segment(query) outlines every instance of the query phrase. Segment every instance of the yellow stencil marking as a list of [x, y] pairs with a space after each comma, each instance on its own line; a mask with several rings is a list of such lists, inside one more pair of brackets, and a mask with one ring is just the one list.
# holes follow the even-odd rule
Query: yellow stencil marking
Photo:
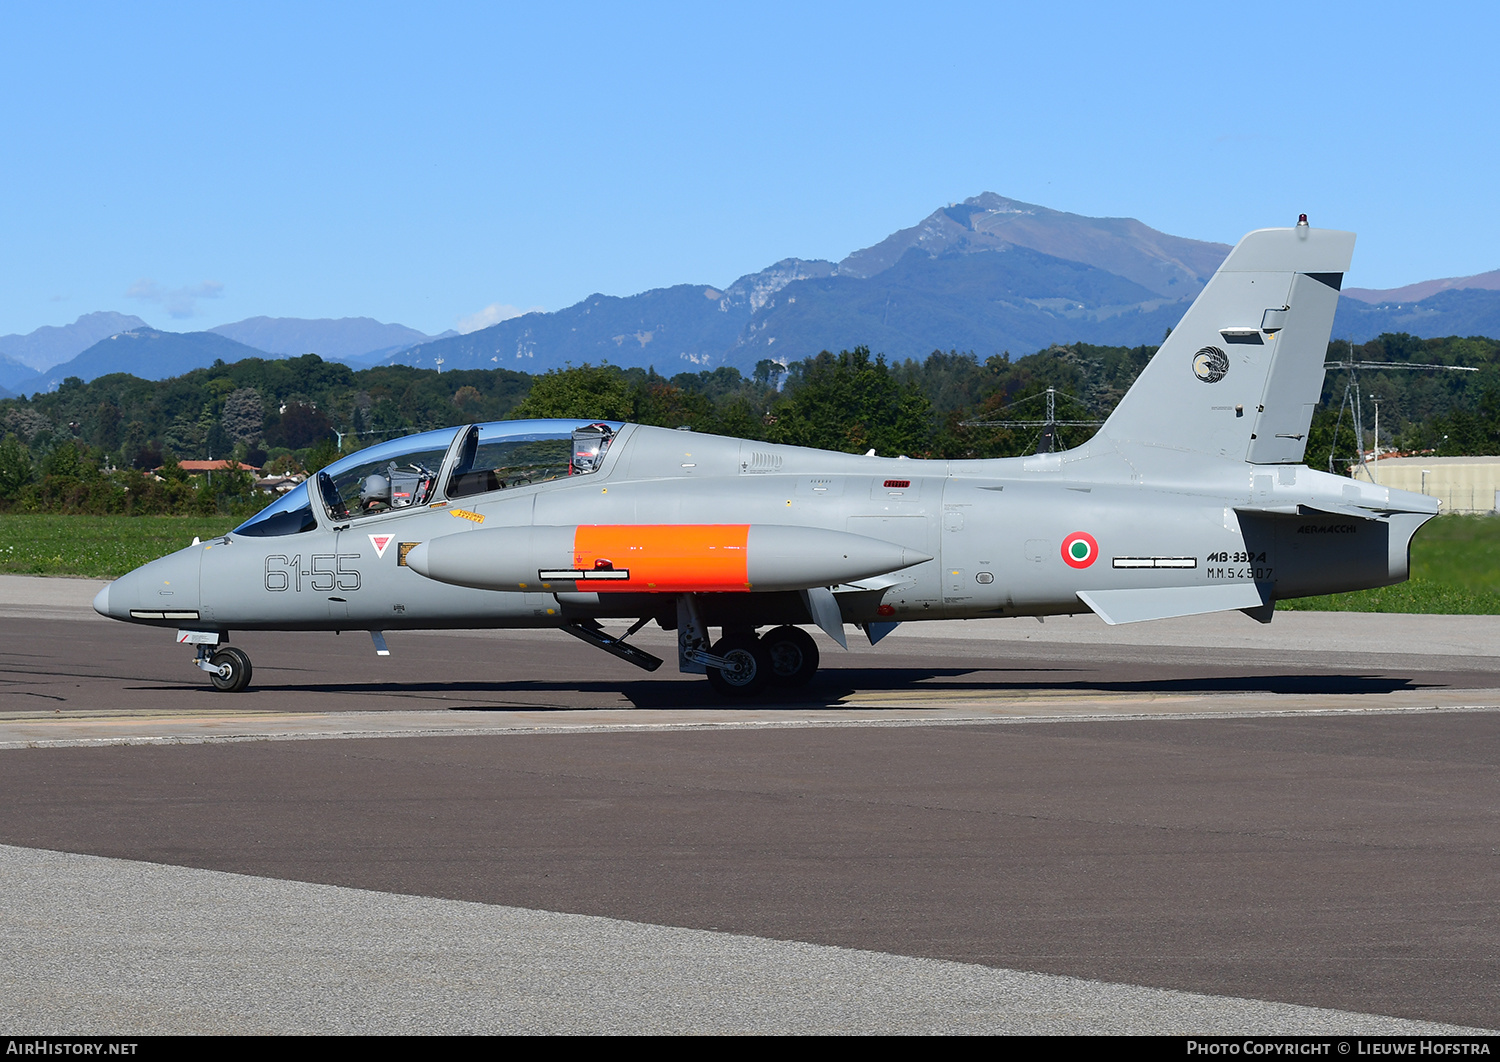
[[481, 525], [485, 520], [484, 516], [475, 512], [461, 509], [449, 509], [450, 515], [468, 520]]

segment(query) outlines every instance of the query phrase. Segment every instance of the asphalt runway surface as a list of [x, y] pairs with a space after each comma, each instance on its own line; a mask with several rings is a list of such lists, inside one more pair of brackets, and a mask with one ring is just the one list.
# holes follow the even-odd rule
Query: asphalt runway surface
[[1399, 1020], [1489, 1028], [1500, 1025], [1500, 929], [1493, 886], [1500, 866], [1500, 626], [1489, 618], [1281, 616], [1268, 628], [1240, 616], [1108, 630], [1090, 620], [937, 626], [845, 654], [822, 639], [825, 669], [810, 690], [725, 708], [696, 677], [640, 672], [558, 633], [390, 636], [393, 656], [376, 659], [364, 634], [236, 637], [256, 662], [256, 690], [237, 697], [213, 694], [167, 633], [91, 619], [76, 602], [90, 588], [11, 581], [0, 599], [0, 881], [5, 881], [0, 1006], [26, 1025], [13, 1031], [423, 1030], [662, 1031], [1395, 1031]]

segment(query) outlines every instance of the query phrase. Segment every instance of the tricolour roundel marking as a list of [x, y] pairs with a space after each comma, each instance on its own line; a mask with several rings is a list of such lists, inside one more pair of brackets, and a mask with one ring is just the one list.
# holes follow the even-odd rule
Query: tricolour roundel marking
[[1086, 568], [1093, 564], [1099, 553], [1098, 543], [1093, 536], [1085, 532], [1073, 532], [1062, 541], [1061, 552], [1063, 560], [1071, 567], [1078, 569]]

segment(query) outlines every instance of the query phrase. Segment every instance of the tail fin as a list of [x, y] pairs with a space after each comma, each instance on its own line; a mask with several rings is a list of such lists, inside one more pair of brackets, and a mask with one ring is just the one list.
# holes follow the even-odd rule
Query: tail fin
[[1114, 444], [1164, 448], [1259, 464], [1298, 463], [1303, 459], [1311, 417], [1322, 390], [1325, 357], [1342, 279], [1350, 264], [1355, 234], [1309, 228], [1305, 223], [1291, 229], [1263, 229], [1248, 234], [1235, 247], [1101, 429], [1100, 435]]

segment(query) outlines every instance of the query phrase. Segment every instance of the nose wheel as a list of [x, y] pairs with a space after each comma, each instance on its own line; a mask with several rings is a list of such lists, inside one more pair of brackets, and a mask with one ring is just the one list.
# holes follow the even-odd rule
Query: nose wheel
[[196, 665], [208, 674], [215, 689], [222, 692], [241, 692], [247, 688], [252, 676], [252, 665], [249, 656], [238, 648], [226, 646], [210, 654], [210, 646], [200, 645]]

